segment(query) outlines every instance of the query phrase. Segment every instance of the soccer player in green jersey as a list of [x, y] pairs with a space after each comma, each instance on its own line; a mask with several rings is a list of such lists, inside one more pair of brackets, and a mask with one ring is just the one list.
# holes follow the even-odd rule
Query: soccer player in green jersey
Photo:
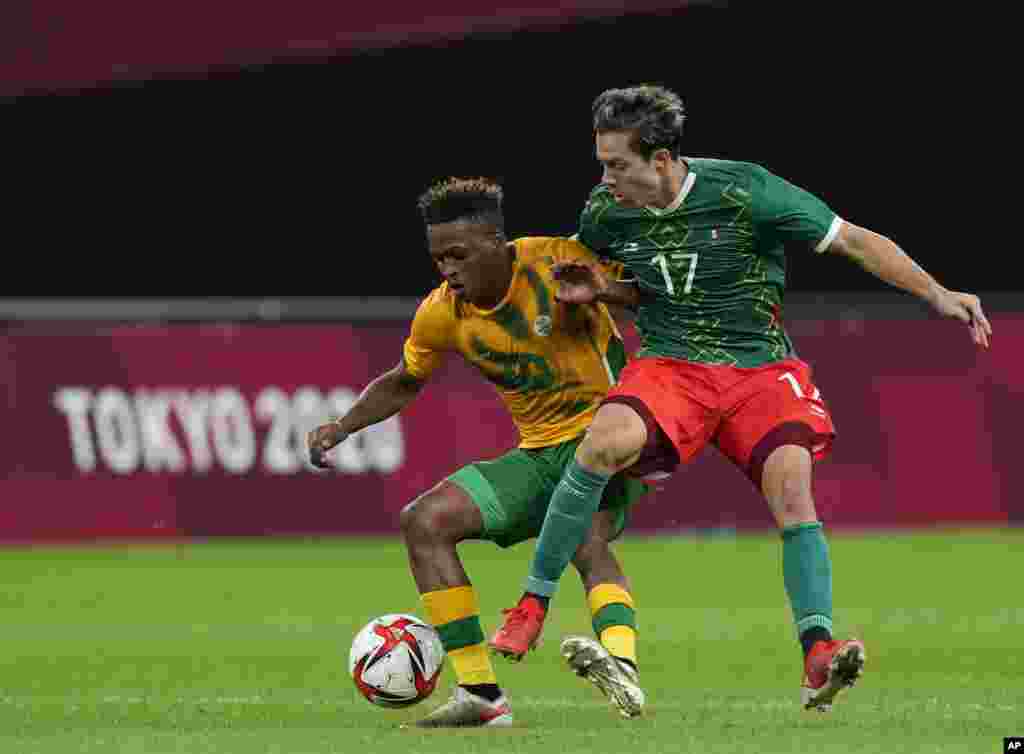
[[[805, 660], [801, 695], [804, 708], [828, 710], [837, 694], [861, 676], [865, 657], [862, 641], [833, 641], [831, 562], [811, 493], [812, 463], [827, 454], [836, 432], [809, 366], [798, 358], [781, 322], [787, 245], [846, 256], [882, 280], [925, 300], [941, 314], [965, 322], [975, 343], [987, 349], [992, 330], [977, 296], [945, 289], [889, 239], [842, 219], [817, 197], [753, 163], [682, 157], [683, 104], [676, 94], [658, 86], [606, 90], [592, 105], [597, 158], [605, 171], [581, 215], [578, 239], [597, 254], [622, 263], [643, 292], [636, 322], [643, 346], [604, 401], [551, 500], [521, 601], [489, 643], [495, 651], [520, 659], [536, 641], [558, 579], [587, 529], [608, 478], [621, 471], [670, 470], [712, 443], [748, 476], [765, 498], [781, 532], [784, 581]], [[571, 275], [578, 301], [599, 294], [606, 282], [594, 265], [578, 265]], [[563, 641], [562, 651], [574, 669], [586, 676], [595, 649], [588, 638]], [[606, 692], [616, 678], [589, 677]]]

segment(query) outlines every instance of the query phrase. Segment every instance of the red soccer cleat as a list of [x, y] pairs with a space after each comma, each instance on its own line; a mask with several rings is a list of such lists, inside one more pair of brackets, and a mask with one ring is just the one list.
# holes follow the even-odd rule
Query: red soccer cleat
[[546, 611], [540, 601], [532, 597], [524, 597], [515, 608], [502, 610], [505, 617], [504, 625], [496, 631], [488, 643], [492, 650], [510, 659], [518, 661], [531, 649], [535, 647], [543, 627]]
[[853, 686], [862, 674], [866, 657], [863, 643], [855, 639], [844, 641], [819, 641], [815, 643], [805, 659], [805, 675], [801, 691], [801, 701], [804, 709], [816, 709], [822, 712], [829, 711], [836, 696], [845, 689]]

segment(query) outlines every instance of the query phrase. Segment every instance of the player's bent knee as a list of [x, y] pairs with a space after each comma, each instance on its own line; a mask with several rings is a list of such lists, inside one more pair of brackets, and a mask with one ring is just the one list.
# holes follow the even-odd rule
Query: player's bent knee
[[425, 498], [422, 496], [402, 507], [399, 517], [399, 524], [403, 539], [410, 541], [420, 539], [425, 532], [426, 528], [423, 513], [423, 503]]
[[815, 440], [814, 429], [801, 422], [789, 422], [775, 428], [759, 441], [752, 450], [748, 464], [748, 475], [755, 485], [768, 496], [768, 481], [779, 478], [781, 474], [797, 467], [806, 467], [808, 475], [812, 462], [811, 449]]
[[470, 536], [479, 530], [479, 511], [459, 488], [449, 483], [444, 483], [415, 499], [403, 508], [399, 518], [400, 528], [404, 539], [408, 542], [440, 541], [457, 542]]
[[762, 490], [780, 527], [817, 520], [811, 487], [811, 459], [809, 451], [802, 446], [786, 445], [777, 448], [769, 455], [764, 465], [762, 480]]
[[400, 526], [404, 539], [408, 542], [420, 542], [450, 539], [446, 531], [449, 515], [444, 498], [428, 492], [403, 508], [400, 514]]
[[643, 420], [629, 407], [619, 404], [608, 404], [601, 408], [588, 430], [586, 437], [577, 452], [577, 458], [584, 466], [607, 473], [615, 473], [634, 463], [640, 455], [647, 438], [647, 429]]

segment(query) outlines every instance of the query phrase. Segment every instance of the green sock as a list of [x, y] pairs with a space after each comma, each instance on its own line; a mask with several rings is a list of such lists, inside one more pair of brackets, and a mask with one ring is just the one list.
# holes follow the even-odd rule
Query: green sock
[[593, 516], [598, 508], [609, 477], [592, 472], [581, 465], [574, 459], [566, 469], [554, 492], [538, 539], [525, 590], [530, 593], [550, 598], [555, 592], [559, 578], [589, 531]]
[[783, 546], [783, 571], [785, 587], [790, 601], [798, 636], [811, 627], [821, 627], [832, 633], [832, 583], [831, 564], [828, 547], [820, 521], [787, 527], [782, 530]]

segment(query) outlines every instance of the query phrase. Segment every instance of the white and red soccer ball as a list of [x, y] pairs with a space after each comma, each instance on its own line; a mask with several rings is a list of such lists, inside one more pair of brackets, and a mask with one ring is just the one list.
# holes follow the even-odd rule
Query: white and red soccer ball
[[393, 708], [407, 707], [421, 702], [433, 693], [445, 661], [445, 653], [439, 636], [432, 626], [411, 615], [403, 614], [387, 614], [374, 619], [358, 632], [352, 643], [349, 659], [349, 671], [360, 693], [373, 704]]

